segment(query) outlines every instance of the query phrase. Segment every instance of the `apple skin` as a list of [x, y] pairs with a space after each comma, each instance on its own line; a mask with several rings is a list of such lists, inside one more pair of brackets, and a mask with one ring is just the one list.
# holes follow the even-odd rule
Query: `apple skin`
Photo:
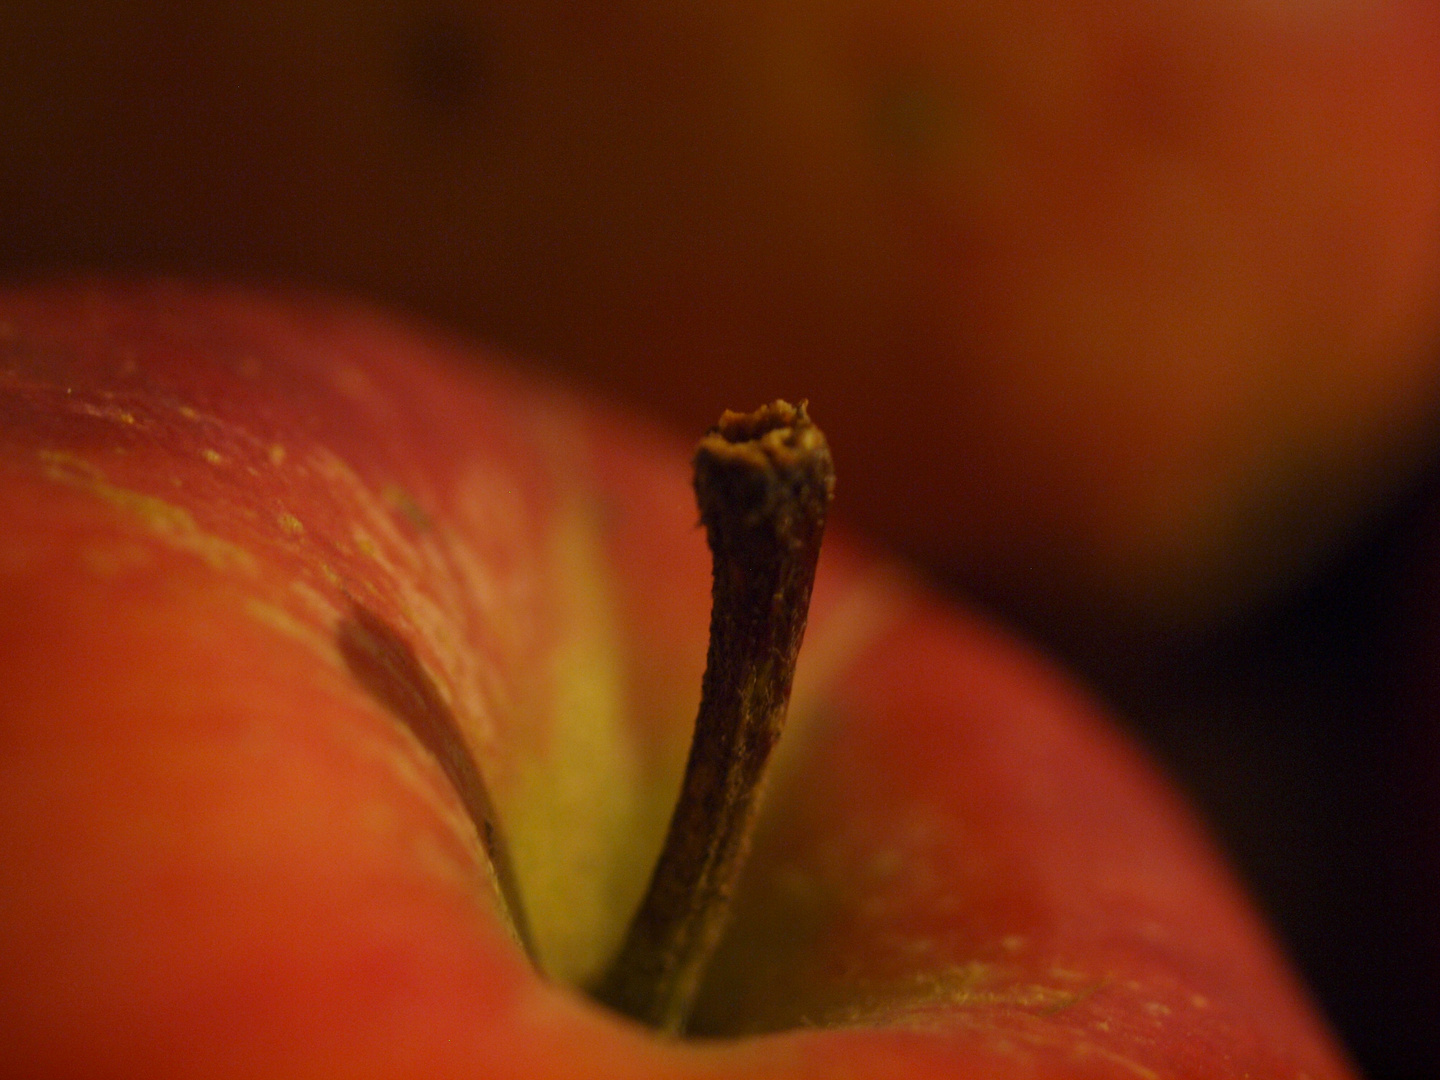
[[[0, 1030], [10, 1075], [703, 1077], [1348, 1078], [1351, 1072], [1216, 855], [1173, 792], [1072, 683], [981, 619], [928, 598], [897, 570], [836, 535], [827, 547], [787, 735], [735, 913], [695, 1023], [699, 1031], [764, 1037], [688, 1042], [657, 1039], [562, 984], [592, 972], [644, 883], [684, 755], [704, 650], [709, 564], [689, 500], [685, 460], [669, 440], [554, 388], [521, 383], [478, 353], [344, 302], [175, 283], [85, 280], [0, 292], [0, 889]], [[503, 832], [548, 979], [536, 976], [503, 920], [480, 819]], [[478, 763], [486, 799], [467, 789], [460, 758]]]
[[[839, 444], [870, 447], [845, 463], [850, 519], [1076, 646], [1116, 629], [1194, 631], [1233, 616], [1304, 576], [1377, 513], [1436, 450], [1440, 381], [1440, 14], [1432, 0], [977, 3], [949, 0], [721, 4], [431, 2], [307, 4], [270, 0], [211, 5], [13, 0], [0, 13], [1, 201], [27, 209], [0, 222], [0, 248], [12, 265], [133, 264], [301, 277], [404, 302], [698, 427], [719, 400], [759, 400], [829, 387], [829, 426]], [[913, 431], [927, 431], [931, 453], [909, 454]]]

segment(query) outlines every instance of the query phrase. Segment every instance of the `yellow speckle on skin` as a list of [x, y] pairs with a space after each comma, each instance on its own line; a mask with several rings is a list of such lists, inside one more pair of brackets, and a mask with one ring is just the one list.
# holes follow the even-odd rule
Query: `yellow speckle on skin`
[[224, 458], [220, 453], [210, 448], [206, 448], [201, 451], [201, 457], [206, 461], [212, 465], [220, 465], [224, 463]]
[[97, 405], [85, 401], [81, 401], [72, 406], [75, 411], [83, 415], [115, 422], [127, 426], [134, 426], [137, 422], [135, 415], [127, 410], [110, 405]]
[[333, 666], [339, 667], [343, 665], [331, 634], [304, 621], [282, 607], [258, 599], [250, 598], [245, 603], [245, 609], [250, 616], [264, 625], [306, 646]]
[[1108, 1048], [1081, 1042], [1072, 1052], [1077, 1059], [1096, 1057], [1121, 1067], [1140, 1080], [1160, 1080], [1160, 1074], [1135, 1060]]
[[297, 538], [304, 535], [306, 526], [294, 515], [288, 512], [282, 512], [276, 518], [277, 524], [282, 531], [289, 536]]
[[285, 462], [287, 454], [286, 448], [278, 443], [274, 443], [268, 449], [268, 459], [271, 465], [278, 468]]
[[198, 420], [200, 415], [197, 410], [190, 406], [186, 405], [180, 405], [177, 410], [182, 417], [190, 421]]
[[259, 569], [255, 557], [246, 549], [201, 530], [189, 512], [157, 497], [117, 486], [109, 482], [102, 470], [79, 456], [65, 451], [42, 450], [39, 455], [46, 475], [51, 480], [87, 492], [108, 504], [139, 519], [151, 534], [172, 548], [196, 555], [217, 571], [254, 573]]
[[357, 526], [352, 531], [352, 537], [359, 552], [368, 558], [377, 559], [380, 554], [378, 546], [373, 538], [366, 532]]
[[103, 470], [78, 455], [65, 451], [41, 449], [37, 455], [45, 467], [46, 474], [49, 478], [81, 486], [96, 483], [104, 483], [106, 478]]

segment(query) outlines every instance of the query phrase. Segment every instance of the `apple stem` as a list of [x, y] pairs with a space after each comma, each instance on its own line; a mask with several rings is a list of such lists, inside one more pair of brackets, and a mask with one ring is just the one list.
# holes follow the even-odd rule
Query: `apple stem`
[[749, 844], [767, 761], [783, 727], [796, 660], [805, 628], [826, 513], [832, 497], [835, 474], [824, 436], [808, 417], [804, 401], [797, 408], [779, 400], [750, 414], [727, 412], [698, 445], [694, 461], [694, 487], [713, 560], [712, 609], [708, 655], [695, 731], [677, 805], [649, 886], [616, 957], [591, 991], [597, 1000], [660, 1031], [683, 1032], [706, 967], [725, 927], [732, 894]]

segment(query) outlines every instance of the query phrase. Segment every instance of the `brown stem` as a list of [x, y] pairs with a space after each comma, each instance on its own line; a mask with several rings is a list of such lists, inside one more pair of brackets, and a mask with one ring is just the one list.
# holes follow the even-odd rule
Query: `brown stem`
[[714, 578], [709, 650], [695, 732], [679, 798], [653, 877], [619, 952], [592, 992], [599, 1001], [657, 1029], [678, 1034], [688, 1018], [704, 970], [725, 926], [732, 892], [749, 842], [767, 760], [783, 726], [795, 664], [805, 626], [826, 513], [833, 491], [833, 468], [824, 437], [804, 410], [778, 401], [749, 414], [727, 412], [699, 444], [695, 457], [695, 491], [712, 554]]

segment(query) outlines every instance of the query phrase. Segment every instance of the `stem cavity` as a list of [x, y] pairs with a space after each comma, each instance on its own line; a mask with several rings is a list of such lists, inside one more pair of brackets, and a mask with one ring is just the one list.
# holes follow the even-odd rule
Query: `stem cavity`
[[749, 844], [767, 762], [784, 723], [796, 661], [805, 627], [826, 514], [833, 493], [834, 471], [824, 436], [810, 421], [805, 408], [779, 401], [748, 414], [727, 412], [698, 445], [694, 461], [694, 486], [713, 561], [713, 594], [709, 649], [694, 737], [678, 801], [653, 877], [619, 952], [592, 991], [597, 1000], [658, 1030], [677, 1034], [684, 1030], [706, 967], [725, 927], [732, 894]]

